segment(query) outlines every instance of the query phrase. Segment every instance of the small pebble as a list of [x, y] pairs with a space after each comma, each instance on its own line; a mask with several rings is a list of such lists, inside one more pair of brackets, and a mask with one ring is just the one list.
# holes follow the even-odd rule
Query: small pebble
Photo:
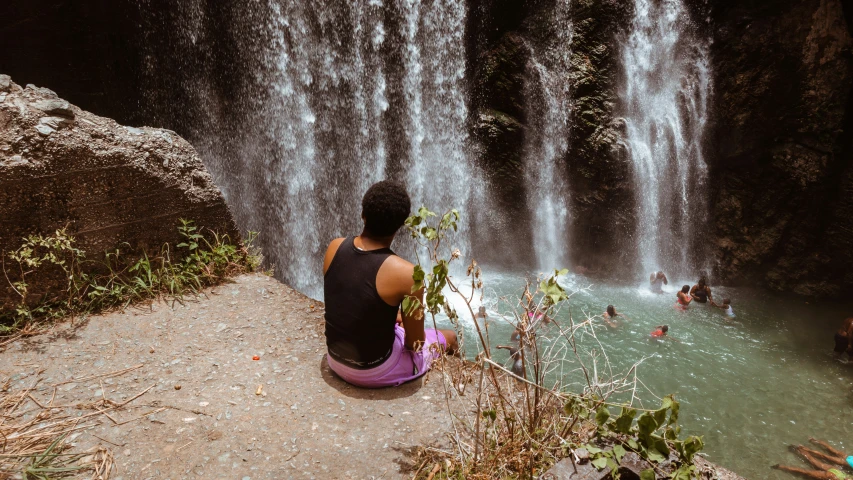
[[176, 390], [180, 390], [182, 388], [181, 385], [175, 385], [174, 388]]

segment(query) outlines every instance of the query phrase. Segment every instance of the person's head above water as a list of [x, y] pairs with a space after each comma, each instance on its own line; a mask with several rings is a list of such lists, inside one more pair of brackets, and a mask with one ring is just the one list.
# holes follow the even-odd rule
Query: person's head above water
[[362, 217], [365, 223], [364, 231], [367, 236], [375, 238], [382, 238], [393, 237], [399, 228], [403, 225], [411, 210], [411, 202], [408, 194], [402, 184], [393, 181], [385, 180], [374, 184], [366, 192], [362, 201]]
[[662, 326], [658, 326], [657, 329], [664, 333], [667, 333], [669, 328], [668, 325], [660, 325]]
[[664, 273], [662, 271], [658, 271], [656, 274], [656, 278], [662, 278], [664, 277]]
[[703, 287], [707, 285], [707, 280], [705, 276], [702, 276], [698, 281], [698, 285], [701, 287]]
[[615, 307], [612, 305], [608, 305], [606, 309], [607, 314], [611, 317], [617, 316], [616, 315]]
[[682, 293], [687, 293], [691, 290], [690, 289], [689, 285], [684, 285], [681, 290]]
[[727, 298], [726, 298], [724, 299], [723, 300], [723, 305], [729, 305], [731, 302], [731, 300]]

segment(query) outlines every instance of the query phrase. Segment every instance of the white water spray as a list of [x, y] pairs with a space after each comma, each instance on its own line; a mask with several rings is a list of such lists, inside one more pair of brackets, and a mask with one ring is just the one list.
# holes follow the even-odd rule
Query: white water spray
[[638, 247], [644, 273], [662, 269], [672, 276], [694, 276], [704, 265], [701, 246], [701, 236], [707, 221], [707, 203], [705, 199], [706, 166], [702, 153], [704, 128], [706, 123], [710, 81], [707, 43], [696, 35], [682, 0], [635, 0], [635, 11], [631, 34], [623, 48], [624, 88], [622, 98], [626, 129], [626, 139], [633, 162], [638, 209]]
[[541, 47], [529, 47], [531, 52], [525, 89], [528, 123], [531, 127], [526, 140], [524, 160], [525, 175], [534, 249], [538, 268], [545, 271], [567, 267], [570, 248], [569, 228], [570, 224], [568, 183], [565, 157], [568, 149], [570, 105], [569, 81], [572, 33], [569, 0], [558, 0], [551, 21], [550, 29], [553, 33], [548, 43]]

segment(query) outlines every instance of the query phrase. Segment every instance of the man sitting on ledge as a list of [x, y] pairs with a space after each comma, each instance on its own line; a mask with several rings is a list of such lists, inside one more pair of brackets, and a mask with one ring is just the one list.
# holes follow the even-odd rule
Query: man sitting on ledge
[[395, 255], [390, 247], [397, 232], [410, 214], [411, 205], [409, 197], [403, 186], [391, 181], [383, 181], [370, 186], [362, 201], [362, 218], [365, 224], [360, 236], [333, 239], [327, 250], [324, 262], [325, 331], [328, 353], [327, 358], [330, 369], [350, 384], [370, 388], [396, 386], [419, 377], [428, 371], [434, 359], [443, 351], [454, 353], [457, 348], [456, 333], [450, 330], [425, 329], [423, 310], [419, 308], [410, 315], [403, 312], [401, 326], [396, 319], [404, 298], [410, 295], [423, 302], [423, 290], [412, 293], [414, 265]]

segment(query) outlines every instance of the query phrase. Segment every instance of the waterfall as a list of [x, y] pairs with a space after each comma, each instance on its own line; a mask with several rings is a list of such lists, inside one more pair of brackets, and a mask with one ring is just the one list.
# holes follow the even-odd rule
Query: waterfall
[[552, 32], [544, 46], [528, 46], [530, 53], [525, 91], [526, 113], [530, 129], [526, 136], [524, 155], [525, 179], [535, 255], [539, 269], [545, 271], [567, 267], [570, 243], [569, 234], [569, 211], [566, 160], [569, 138], [569, 81], [572, 32], [571, 28], [569, 0], [558, 0], [547, 28]]
[[460, 242], [454, 245], [462, 250], [463, 254], [470, 254], [470, 241], [465, 235], [473, 210], [468, 207], [469, 201], [480, 184], [479, 175], [471, 166], [466, 151], [468, 136], [465, 124], [467, 115], [464, 81], [465, 65], [464, 36], [466, 8], [463, 1], [447, 0], [424, 2], [417, 0], [400, 0], [404, 14], [405, 68], [404, 88], [407, 107], [407, 127], [409, 161], [405, 168], [410, 193], [415, 208], [423, 204], [440, 214], [451, 207], [459, 209], [462, 216]]
[[[466, 9], [464, 0], [363, 0], [347, 2], [332, 0], [240, 0], [220, 3], [213, 0], [195, 0], [148, 20], [151, 43], [170, 52], [151, 54], [148, 75], [151, 91], [163, 91], [158, 68], [169, 69], [178, 80], [168, 87], [179, 88], [188, 105], [167, 107], [167, 115], [178, 117], [223, 192], [241, 230], [258, 231], [260, 245], [279, 278], [312, 297], [322, 296], [322, 259], [328, 242], [335, 237], [358, 234], [362, 228], [360, 199], [371, 184], [386, 177], [406, 183], [415, 209], [423, 204], [439, 212], [455, 206], [464, 214], [459, 247], [467, 247], [468, 200], [481, 182], [467, 155], [464, 36]], [[168, 32], [167, 46], [156, 37]]]
[[624, 88], [621, 99], [626, 126], [626, 140], [633, 165], [638, 212], [638, 241], [640, 260], [645, 273], [662, 269], [670, 275], [695, 276], [697, 271], [705, 267], [701, 236], [707, 225], [706, 179], [707, 171], [702, 151], [710, 88], [710, 75], [707, 43], [696, 34], [682, 0], [635, 0], [635, 11], [630, 35], [623, 47]]

